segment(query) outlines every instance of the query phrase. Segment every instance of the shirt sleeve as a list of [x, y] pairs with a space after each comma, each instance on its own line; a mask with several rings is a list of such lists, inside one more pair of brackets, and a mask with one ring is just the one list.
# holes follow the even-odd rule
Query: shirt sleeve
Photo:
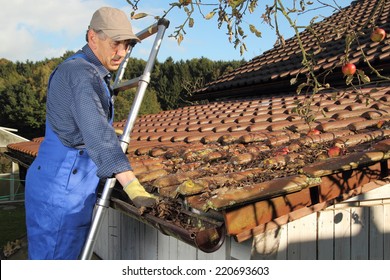
[[101, 178], [107, 178], [111, 177], [115, 174], [131, 169], [128, 159], [121, 149], [120, 144], [113, 128], [109, 122], [110, 100], [104, 82], [99, 76], [96, 70], [92, 67], [84, 66], [88, 69], [80, 69], [72, 72], [71, 77], [73, 82], [71, 84], [72, 97], [70, 109], [76, 123], [82, 135], [88, 154], [97, 166], [97, 176]]

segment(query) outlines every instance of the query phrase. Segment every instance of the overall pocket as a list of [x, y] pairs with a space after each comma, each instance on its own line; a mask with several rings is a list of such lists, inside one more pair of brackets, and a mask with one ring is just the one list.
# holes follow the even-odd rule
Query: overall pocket
[[97, 168], [95, 164], [86, 153], [83, 149], [76, 151], [76, 155], [71, 170], [70, 168], [69, 178], [67, 186], [67, 191], [73, 191], [77, 187], [84, 184], [92, 184], [96, 187], [98, 181], [98, 177], [96, 176]]

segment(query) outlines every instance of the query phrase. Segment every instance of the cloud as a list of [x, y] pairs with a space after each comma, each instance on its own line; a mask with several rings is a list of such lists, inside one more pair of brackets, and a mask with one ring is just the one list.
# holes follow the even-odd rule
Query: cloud
[[0, 33], [0, 57], [15, 61], [17, 60], [21, 61], [28, 60], [34, 61], [55, 56], [61, 56], [67, 50], [82, 47], [75, 44], [81, 43], [92, 13], [98, 8], [108, 4], [104, 1], [100, 0], [69, 0], [65, 1], [59, 0], [13, 0], [3, 2], [0, 12], [0, 25], [3, 29]]
[[[131, 6], [122, 0], [70, 0], [66, 1], [60, 0], [12, 0], [3, 2], [0, 11], [0, 25], [2, 29], [0, 33], [0, 58], [5, 58], [12, 61], [38, 61], [54, 57], [60, 57], [67, 51], [76, 51], [85, 44], [85, 33], [92, 14], [96, 9], [102, 6], [111, 6], [119, 8], [130, 14]], [[190, 36], [186, 36], [180, 47], [173, 38], [169, 38], [175, 27], [183, 22], [183, 12], [171, 14], [171, 25], [167, 32], [158, 57], [160, 61], [164, 61], [167, 57], [171, 56], [175, 59], [180, 58], [186, 59], [194, 55], [202, 56], [205, 52], [205, 48], [201, 48], [205, 41], [197, 39], [193, 30], [189, 31]], [[145, 12], [153, 16], [142, 19], [132, 21], [134, 31], [138, 32], [146, 28], [155, 21], [154, 16], [163, 15], [163, 7], [167, 7], [169, 0], [160, 0], [158, 4], [154, 1], [143, 1], [138, 12]], [[133, 56], [147, 59], [154, 39], [150, 38], [142, 42], [134, 51]]]

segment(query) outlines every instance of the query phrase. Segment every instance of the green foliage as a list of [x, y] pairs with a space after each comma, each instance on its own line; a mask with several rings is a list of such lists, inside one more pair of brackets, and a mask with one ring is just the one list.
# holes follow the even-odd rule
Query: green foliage
[[25, 217], [25, 211], [23, 203], [15, 203], [11, 205], [14, 207], [9, 207], [1, 206], [0, 211], [0, 219], [3, 225], [7, 226], [2, 226], [2, 230], [0, 232], [0, 243], [1, 249], [8, 241], [13, 241], [22, 237], [26, 234]]
[[213, 61], [206, 58], [194, 58], [190, 60], [174, 62], [170, 56], [163, 64], [156, 63], [154, 72], [152, 73], [151, 86], [157, 93], [158, 100], [163, 110], [172, 110], [187, 104], [187, 97], [196, 89], [202, 87], [206, 84], [214, 80], [220, 76], [232, 70], [245, 62], [244, 60], [238, 61]]
[[[115, 113], [114, 120], [119, 121], [127, 119], [130, 110], [135, 96], [136, 92], [133, 88], [132, 90], [127, 90], [121, 93], [116, 97], [115, 102]], [[153, 90], [146, 90], [145, 94], [139, 110], [139, 115], [154, 114], [159, 113], [161, 110], [160, 104], [158, 102], [156, 92]]]
[[5, 156], [3, 153], [5, 150], [5, 148], [0, 148], [0, 173], [7, 173], [11, 172], [11, 168], [12, 163], [10, 159], [6, 157]]
[[10, 127], [18, 129], [21, 134], [26, 137], [36, 136], [34, 134], [42, 134], [44, 128], [45, 116], [46, 89], [49, 76], [51, 72], [60, 60], [47, 60], [35, 63], [28, 61], [24, 63], [20, 62], [15, 63], [2, 59], [0, 62], [0, 117], [0, 126]]

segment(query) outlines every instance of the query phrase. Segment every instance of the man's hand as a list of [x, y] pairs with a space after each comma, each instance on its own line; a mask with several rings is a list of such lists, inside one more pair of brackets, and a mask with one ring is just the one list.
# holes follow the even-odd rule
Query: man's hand
[[126, 193], [137, 208], [146, 207], [151, 207], [155, 205], [156, 203], [156, 197], [146, 191], [142, 185], [140, 183], [137, 178], [136, 178], [132, 180], [123, 188]]

